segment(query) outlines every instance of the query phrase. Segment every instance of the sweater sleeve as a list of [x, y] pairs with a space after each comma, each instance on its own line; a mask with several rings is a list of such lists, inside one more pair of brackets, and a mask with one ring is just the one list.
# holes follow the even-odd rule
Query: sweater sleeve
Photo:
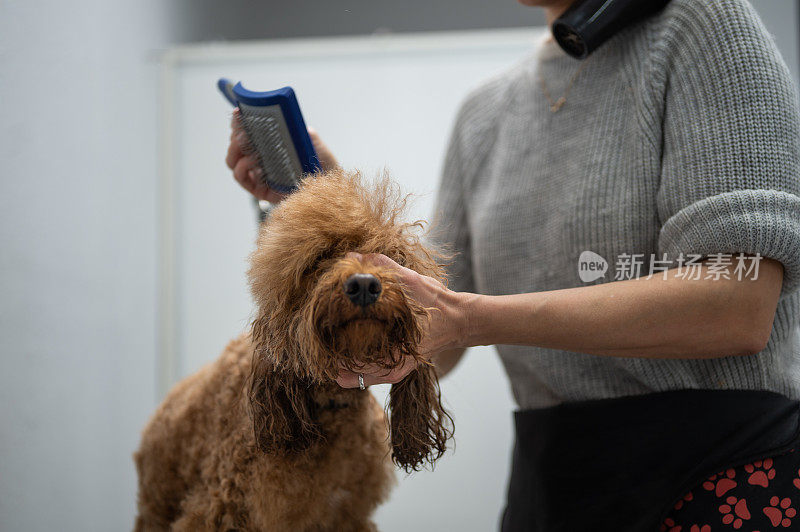
[[783, 292], [788, 293], [800, 287], [800, 125], [796, 94], [789, 72], [774, 43], [754, 11], [745, 0], [676, 0], [670, 7], [674, 16], [666, 17], [663, 45], [664, 96], [662, 174], [657, 199], [658, 214], [662, 225], [658, 237], [658, 251], [674, 262], [679, 254], [758, 254], [781, 262], [785, 268]]
[[463, 106], [456, 120], [446, 153], [435, 204], [433, 222], [430, 237], [433, 242], [444, 250], [450, 257], [447, 261], [448, 288], [458, 292], [475, 292], [475, 287], [472, 268], [469, 223], [467, 215], [463, 166], [462, 138], [464, 123], [464, 110]]

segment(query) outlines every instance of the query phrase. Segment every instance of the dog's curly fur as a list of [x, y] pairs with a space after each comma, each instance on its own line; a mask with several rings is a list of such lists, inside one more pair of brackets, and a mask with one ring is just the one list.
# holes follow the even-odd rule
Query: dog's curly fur
[[[140, 450], [134, 455], [139, 474], [139, 513], [136, 530], [261, 530], [280, 531], [325, 530], [348, 531], [375, 530], [369, 516], [386, 497], [394, 479], [390, 458], [408, 472], [440, 458], [452, 433], [451, 419], [442, 406], [435, 369], [415, 351], [427, 311], [409, 298], [391, 271], [359, 258], [346, 257], [347, 252], [383, 253], [403, 266], [444, 281], [444, 272], [436, 260], [441, 257], [419, 242], [419, 224], [400, 221], [405, 201], [385, 177], [373, 186], [364, 184], [359, 174], [339, 170], [306, 178], [298, 190], [277, 207], [262, 228], [248, 275], [258, 311], [250, 332], [229, 344], [219, 359], [183, 381], [172, 390], [144, 430]], [[388, 434], [386, 416], [369, 391], [341, 389], [334, 381], [341, 366], [357, 371], [365, 362], [392, 369], [408, 355], [418, 360], [418, 367], [390, 389]], [[375, 303], [363, 308], [352, 303], [343, 290], [343, 281], [355, 273], [370, 273], [379, 279], [383, 289]]]

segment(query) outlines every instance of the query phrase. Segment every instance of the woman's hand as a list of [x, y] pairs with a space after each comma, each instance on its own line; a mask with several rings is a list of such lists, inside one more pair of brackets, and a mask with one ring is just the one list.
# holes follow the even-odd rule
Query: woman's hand
[[[464, 337], [463, 331], [467, 330], [467, 317], [464, 311], [466, 307], [463, 303], [468, 294], [460, 294], [449, 290], [437, 280], [420, 274], [398, 264], [385, 255], [375, 254], [362, 256], [356, 253], [349, 253], [350, 257], [360, 258], [364, 261], [393, 270], [406, 289], [406, 295], [428, 310], [428, 318], [423, 324], [423, 337], [417, 348], [418, 353], [428, 361], [436, 354], [443, 351], [464, 347], [461, 342]], [[368, 365], [364, 367], [364, 385], [368, 385], [398, 382], [416, 368], [416, 361], [412, 356], [406, 356], [403, 363], [398, 367], [388, 372], [384, 369]], [[359, 386], [358, 373], [352, 372], [342, 369], [337, 380], [341, 387], [354, 388]]]
[[[259, 200], [264, 200], [274, 203], [278, 203], [287, 195], [271, 189], [263, 179], [262, 170], [259, 165], [257, 157], [245, 148], [248, 142], [246, 133], [243, 128], [240, 121], [240, 111], [237, 107], [233, 112], [231, 123], [231, 136], [226, 158], [226, 165], [233, 170], [234, 177], [239, 184]], [[338, 162], [329, 149], [322, 141], [315, 130], [309, 127], [308, 132], [320, 162], [323, 171], [328, 171], [338, 166]]]

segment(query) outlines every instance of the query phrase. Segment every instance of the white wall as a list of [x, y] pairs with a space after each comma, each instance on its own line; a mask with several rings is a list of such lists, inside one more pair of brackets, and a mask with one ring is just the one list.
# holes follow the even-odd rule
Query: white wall
[[154, 407], [156, 304], [157, 67], [152, 51], [164, 44], [161, 3], [157, 0], [1, 1], [0, 9], [0, 273], [0, 531], [107, 531], [131, 528], [137, 486], [131, 456], [138, 441], [138, 431]]
[[[293, 85], [308, 121], [317, 129], [346, 168], [358, 168], [369, 178], [385, 167], [404, 191], [415, 194], [406, 219], [430, 219], [444, 153], [460, 101], [482, 80], [508, 68], [532, 51], [539, 29], [455, 32], [287, 40], [246, 44], [218, 44], [179, 49], [168, 55], [167, 116], [171, 177], [175, 192], [166, 212], [175, 224], [174, 243], [165, 247], [174, 258], [173, 291], [161, 295], [176, 305], [163, 314], [175, 335], [161, 353], [175, 355], [162, 366], [175, 378], [187, 375], [218, 355], [230, 338], [246, 327], [254, 309], [245, 281], [246, 261], [254, 246], [255, 226], [253, 208], [224, 165], [223, 156], [228, 143], [230, 106], [219, 94], [215, 84], [221, 74], [242, 81], [253, 90]], [[512, 401], [508, 381], [493, 348], [471, 349], [459, 369], [442, 383], [443, 396], [456, 420], [456, 448], [438, 462], [434, 473], [424, 471], [405, 477], [375, 517], [382, 532], [457, 530], [473, 532], [495, 529], [502, 511], [512, 437]], [[371, 388], [383, 403], [388, 386]]]

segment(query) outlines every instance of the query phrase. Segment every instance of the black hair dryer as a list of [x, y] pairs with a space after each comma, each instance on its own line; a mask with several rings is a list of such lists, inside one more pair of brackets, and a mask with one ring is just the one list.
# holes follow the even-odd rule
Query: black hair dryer
[[577, 0], [566, 12], [553, 23], [552, 32], [555, 39], [565, 52], [578, 59], [584, 59], [611, 37], [630, 25], [662, 9], [671, 0]]

